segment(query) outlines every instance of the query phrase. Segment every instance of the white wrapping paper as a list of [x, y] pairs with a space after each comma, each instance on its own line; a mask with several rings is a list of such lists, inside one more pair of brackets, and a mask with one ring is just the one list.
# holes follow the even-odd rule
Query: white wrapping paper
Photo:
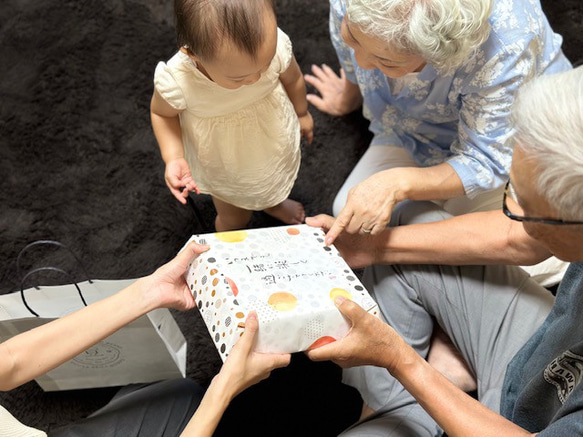
[[243, 331], [244, 322], [251, 309], [257, 312], [260, 327], [256, 347], [259, 352], [274, 353], [297, 352], [317, 347], [345, 336], [351, 327], [332, 302], [337, 295], [353, 300], [373, 315], [378, 315], [378, 308], [362, 284], [333, 246], [325, 247], [323, 230], [303, 225], [298, 225], [210, 234], [196, 235], [189, 240], [210, 245], [210, 249], [193, 262], [187, 274], [187, 281], [195, 298], [197, 305], [222, 359], [226, 358]]

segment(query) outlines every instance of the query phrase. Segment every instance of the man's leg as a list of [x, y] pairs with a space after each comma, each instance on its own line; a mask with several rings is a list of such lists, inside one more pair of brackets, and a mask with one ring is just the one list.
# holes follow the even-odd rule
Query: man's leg
[[[524, 343], [528, 340], [544, 320], [553, 304], [553, 297], [548, 291], [530, 279], [527, 274], [517, 267], [497, 266], [480, 267], [476, 266], [461, 267], [420, 265], [422, 266], [374, 266], [366, 270], [364, 281], [376, 300], [386, 321], [423, 357], [427, 356], [435, 319], [454, 344], [478, 378], [478, 394], [480, 401], [493, 410], [498, 411], [502, 385], [507, 364]], [[346, 435], [411, 435], [397, 432], [369, 433], [366, 427], [370, 428], [374, 421], [396, 416], [405, 421], [427, 419], [418, 412], [414, 399], [407, 404], [403, 387], [384, 369], [367, 366], [344, 371], [344, 382], [357, 388], [368, 405], [377, 412], [377, 417], [372, 416], [363, 423], [353, 427]], [[430, 430], [430, 423], [424, 422], [424, 427]], [[417, 435], [436, 435], [427, 433]]]
[[56, 437], [99, 437], [118, 436], [131, 437], [135, 436], [146, 437], [178, 437], [198, 407], [204, 395], [204, 389], [190, 379], [175, 379], [151, 384], [135, 384], [122, 388], [107, 405], [80, 422], [54, 430], [50, 435]]

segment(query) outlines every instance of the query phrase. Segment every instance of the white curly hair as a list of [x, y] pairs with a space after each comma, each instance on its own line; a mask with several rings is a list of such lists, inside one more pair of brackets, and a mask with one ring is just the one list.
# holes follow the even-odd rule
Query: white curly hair
[[493, 8], [493, 0], [347, 0], [347, 16], [351, 24], [355, 25], [366, 34], [389, 43], [399, 51], [420, 56], [442, 73], [449, 73], [463, 64], [488, 37], [490, 32], [489, 18]]
[[513, 138], [514, 144], [522, 150], [528, 159], [532, 159], [537, 169], [537, 189], [540, 195], [552, 205], [562, 219], [579, 221], [583, 220], [583, 65], [573, 70], [551, 75], [540, 76], [522, 87], [513, 106], [512, 120], [515, 131]]

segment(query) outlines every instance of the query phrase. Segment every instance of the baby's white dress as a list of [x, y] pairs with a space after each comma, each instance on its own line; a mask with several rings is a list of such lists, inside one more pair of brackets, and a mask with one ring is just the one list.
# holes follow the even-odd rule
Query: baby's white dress
[[179, 51], [167, 63], [159, 62], [155, 72], [154, 82], [157, 92], [174, 108], [183, 112], [179, 115], [186, 158], [194, 179], [202, 193], [206, 193], [235, 206], [249, 210], [262, 210], [279, 204], [288, 197], [298, 173], [301, 155], [299, 122], [293, 106], [279, 79], [279, 75], [288, 69], [293, 55], [290, 38], [279, 28], [276, 54], [268, 69], [255, 84], [232, 90], [221, 87], [209, 79], [197, 69], [196, 64], [185, 54]]

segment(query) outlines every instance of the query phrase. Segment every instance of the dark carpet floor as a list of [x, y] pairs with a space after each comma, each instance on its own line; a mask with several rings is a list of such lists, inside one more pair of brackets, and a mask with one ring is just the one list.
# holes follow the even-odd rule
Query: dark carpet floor
[[[91, 277], [112, 279], [143, 276], [171, 258], [193, 233], [211, 231], [215, 213], [208, 198], [200, 196], [195, 201], [203, 222], [197, 221], [189, 208], [178, 205], [163, 183], [163, 165], [149, 124], [149, 105], [154, 67], [159, 60], [167, 60], [175, 50], [170, 0], [2, 0], [0, 8], [0, 294], [15, 291], [20, 287], [15, 263], [18, 252], [32, 240], [51, 238], [67, 244], [81, 259]], [[335, 435], [358, 416], [360, 405], [357, 393], [340, 384], [340, 370], [330, 363], [313, 364], [298, 353], [289, 368], [274, 372], [273, 377], [239, 396], [226, 416], [227, 422], [239, 424], [233, 428], [223, 426], [219, 435], [237, 435], [320, 436]], [[344, 118], [330, 118], [314, 110], [315, 136], [313, 145], [303, 145], [301, 173], [291, 196], [304, 203], [308, 215], [331, 211], [332, 198], [369, 142], [366, 124], [358, 113]], [[25, 423], [45, 429], [81, 418], [108, 401], [115, 389], [45, 393], [33, 382], [0, 396], [0, 403]], [[291, 36], [297, 60], [305, 73], [311, 64], [324, 62], [338, 67], [327, 35], [327, 0], [277, 0], [279, 25]], [[197, 312], [174, 314], [188, 341], [188, 376], [205, 385], [219, 369], [220, 360]], [[583, 6], [580, 0], [547, 0], [542, 3], [556, 29], [565, 37], [564, 51], [574, 63], [583, 61]], [[24, 263], [29, 267], [47, 264], [62, 266], [82, 281], [82, 273], [65, 254], [49, 249], [38, 251]], [[250, 225], [254, 227], [278, 225], [276, 221], [258, 212]], [[52, 283], [63, 278], [43, 277], [41, 283]]]

